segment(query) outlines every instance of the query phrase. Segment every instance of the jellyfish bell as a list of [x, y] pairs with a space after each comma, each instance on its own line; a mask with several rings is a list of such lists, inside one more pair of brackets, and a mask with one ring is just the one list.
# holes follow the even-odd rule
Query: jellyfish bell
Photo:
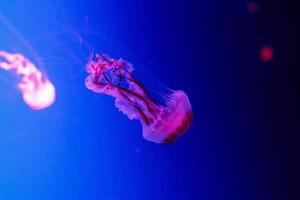
[[148, 140], [157, 143], [171, 143], [178, 139], [179, 137], [183, 135], [190, 126], [192, 122], [193, 116], [192, 108], [187, 95], [182, 90], [174, 91], [169, 97], [169, 100], [163, 108], [159, 118], [149, 125], [143, 122], [142, 121], [143, 131], [143, 137]]
[[32, 87], [33, 88], [23, 89], [23, 91], [21, 88], [24, 86], [19, 85], [20, 89], [22, 90], [22, 95], [24, 102], [31, 108], [35, 110], [39, 110], [44, 109], [52, 105], [54, 102], [56, 98], [55, 92], [55, 88], [53, 84], [50, 81], [46, 80], [39, 84], [40, 85], [36, 88]]
[[135, 78], [132, 73], [134, 69], [131, 64], [122, 59], [113, 59], [104, 54], [97, 54], [94, 60], [93, 57], [88, 63], [86, 67], [87, 73], [89, 74], [85, 81], [86, 87], [91, 90], [97, 93], [102, 93], [111, 96], [115, 98], [115, 106], [130, 119], [134, 119], [139, 120], [142, 125], [143, 131], [143, 137], [147, 140], [157, 143], [171, 143], [184, 134], [186, 130], [190, 127], [192, 120], [192, 108], [187, 95], [182, 90], [172, 91], [172, 94], [167, 97], [166, 104], [165, 106], [159, 105], [150, 95], [142, 83]]

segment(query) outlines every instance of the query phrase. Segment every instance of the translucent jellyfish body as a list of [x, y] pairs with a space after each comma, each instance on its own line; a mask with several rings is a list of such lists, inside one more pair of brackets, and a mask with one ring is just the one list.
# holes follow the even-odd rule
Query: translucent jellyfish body
[[53, 84], [48, 80], [46, 76], [41, 73], [36, 67], [36, 66], [21, 54], [11, 54], [0, 50], [0, 56], [6, 61], [0, 61], [0, 68], [6, 70], [10, 70], [15, 71], [15, 73], [21, 77], [21, 82], [17, 85], [22, 94], [23, 99], [27, 105], [33, 109], [37, 110], [44, 109], [50, 106], [54, 103], [55, 99], [55, 88]]
[[166, 105], [162, 106], [157, 104], [153, 98], [149, 94], [143, 84], [134, 78], [132, 74], [133, 70], [133, 66], [129, 63], [122, 59], [113, 59], [103, 54], [97, 54], [94, 59], [91, 59], [87, 64], [86, 69], [89, 74], [85, 81], [86, 87], [94, 92], [109, 95], [115, 98], [115, 106], [130, 119], [136, 119], [140, 121], [143, 129], [143, 137], [148, 140], [157, 143], [171, 143], [184, 134], [186, 130], [191, 126], [193, 116], [192, 108], [187, 95], [182, 90], [172, 91], [172, 94], [168, 96]]

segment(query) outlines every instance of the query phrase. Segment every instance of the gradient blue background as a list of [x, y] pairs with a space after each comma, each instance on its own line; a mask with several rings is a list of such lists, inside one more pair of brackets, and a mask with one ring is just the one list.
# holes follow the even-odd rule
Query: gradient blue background
[[[0, 0], [0, 50], [23, 53], [44, 70], [57, 88], [57, 99], [54, 105], [48, 109], [34, 112], [24, 104], [16, 87], [18, 79], [11, 73], [0, 70], [0, 200], [100, 199], [105, 200], [151, 200], [155, 199], [198, 200], [296, 199], [297, 191], [296, 178], [299, 143], [299, 96], [297, 91], [296, 48], [294, 41], [296, 34], [292, 5], [287, 2], [283, 4], [272, 1], [259, 1], [262, 11], [255, 15], [247, 13], [247, 0], [239, 1], [161, 1], [157, 0], [147, 1], [128, 0], [124, 1], [60, 0], [42, 1]], [[173, 89], [183, 89], [189, 95], [195, 116], [193, 125], [181, 139], [170, 145], [158, 145], [142, 139], [140, 123], [129, 120], [115, 109], [112, 98], [94, 93], [84, 87], [85, 72], [84, 67], [91, 49], [95, 52], [104, 52], [113, 57], [121, 57], [133, 63], [137, 75], [154, 94], [165, 92], [160, 88], [164, 84]], [[270, 63], [262, 63], [258, 55], [259, 47], [270, 43], [276, 50], [275, 59]]]

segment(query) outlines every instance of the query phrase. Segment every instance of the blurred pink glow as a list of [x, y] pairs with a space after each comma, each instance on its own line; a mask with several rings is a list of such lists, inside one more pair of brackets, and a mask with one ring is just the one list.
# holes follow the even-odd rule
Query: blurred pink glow
[[21, 82], [17, 85], [22, 94], [23, 99], [28, 106], [35, 110], [45, 109], [53, 104], [55, 100], [55, 88], [53, 84], [37, 69], [35, 65], [22, 55], [17, 53], [15, 54], [11, 54], [0, 50], [0, 56], [7, 61], [0, 61], [0, 68], [6, 70], [10, 70], [14, 71], [17, 75], [21, 76]]
[[96, 56], [96, 58], [90, 60], [86, 67], [89, 75], [86, 79], [86, 87], [94, 92], [109, 95], [115, 98], [115, 106], [130, 119], [136, 119], [140, 121], [143, 129], [143, 137], [148, 140], [157, 143], [171, 143], [184, 134], [191, 124], [193, 116], [192, 108], [187, 95], [182, 90], [172, 91], [170, 95], [166, 96], [166, 105], [162, 106], [156, 103], [152, 97], [151, 97], [142, 83], [135, 79], [132, 73], [134, 69], [132, 65], [124, 60], [120, 59], [110, 59], [107, 55], [101, 54]]
[[272, 46], [267, 45], [262, 47], [261, 46], [260, 53], [260, 57], [262, 61], [267, 62], [271, 61], [273, 59], [274, 55], [274, 50]]
[[247, 7], [249, 12], [255, 14], [253, 13], [257, 13], [259, 9], [259, 7], [258, 3], [257, 3], [253, 1], [252, 1], [248, 3]]

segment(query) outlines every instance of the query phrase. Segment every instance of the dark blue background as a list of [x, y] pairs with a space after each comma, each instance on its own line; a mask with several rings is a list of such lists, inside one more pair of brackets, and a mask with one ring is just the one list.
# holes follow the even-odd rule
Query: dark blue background
[[[104, 200], [139, 199], [197, 199], [201, 200], [296, 199], [299, 188], [297, 174], [299, 153], [299, 75], [296, 40], [297, 33], [296, 16], [296, 6], [286, 1], [258, 1], [259, 11], [255, 15], [247, 11], [248, 0], [174, 1], [144, 1], [130, 0], [124, 1], [60, 0], [42, 1], [0, 0], [0, 49], [11, 52], [19, 52], [27, 56], [43, 70], [55, 84], [57, 91], [57, 100], [53, 106], [43, 111], [32, 111], [23, 103], [19, 92], [16, 88], [17, 80], [13, 73], [0, 71], [0, 200], [100, 199]], [[195, 116], [193, 125], [181, 139], [170, 145], [158, 145], [142, 139], [140, 123], [129, 120], [115, 109], [112, 98], [94, 93], [84, 87], [85, 72], [84, 67], [92, 50], [99, 53], [104, 52], [115, 58], [122, 57], [134, 65], [136, 74], [154, 95], [165, 92], [162, 88], [166, 85], [173, 89], [183, 89], [189, 95]], [[266, 64], [259, 59], [259, 48], [264, 45], [272, 45], [275, 50], [275, 58]]]

